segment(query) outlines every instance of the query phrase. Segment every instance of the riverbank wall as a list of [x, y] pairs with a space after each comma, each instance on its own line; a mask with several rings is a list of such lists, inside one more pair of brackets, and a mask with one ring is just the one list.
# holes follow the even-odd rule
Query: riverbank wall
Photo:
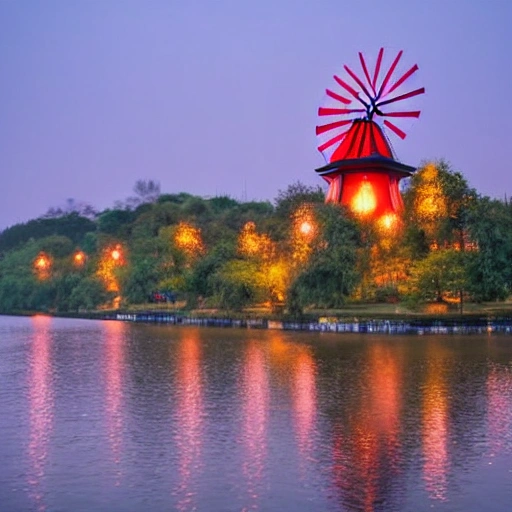
[[320, 332], [347, 333], [404, 334], [468, 334], [499, 333], [512, 334], [512, 318], [489, 319], [485, 318], [473, 318], [469, 320], [442, 320], [422, 319], [406, 320], [366, 319], [362, 320], [356, 319], [320, 318], [316, 321], [301, 322], [297, 321], [272, 320], [261, 318], [234, 318], [200, 317], [188, 316], [163, 312], [143, 312], [131, 313], [118, 312], [101, 315], [102, 319], [140, 323], [227, 328], [256, 329]]

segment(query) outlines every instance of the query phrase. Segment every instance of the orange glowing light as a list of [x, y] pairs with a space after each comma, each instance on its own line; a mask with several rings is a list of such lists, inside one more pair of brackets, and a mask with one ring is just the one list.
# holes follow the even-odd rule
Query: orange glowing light
[[379, 219], [379, 223], [380, 227], [386, 230], [389, 230], [396, 226], [397, 218], [396, 214], [391, 213], [389, 213], [384, 215]]
[[119, 250], [118, 249], [114, 249], [111, 253], [112, 258], [116, 261], [117, 261], [121, 258], [121, 254]]
[[36, 267], [43, 270], [47, 268], [49, 264], [48, 260], [46, 258], [42, 257], [40, 257], [36, 262]]
[[312, 223], [308, 221], [304, 221], [300, 226], [300, 231], [305, 235], [307, 235], [311, 233], [313, 229]]
[[201, 254], [204, 250], [201, 234], [201, 230], [183, 222], [180, 222], [177, 227], [174, 236], [174, 240], [177, 247], [185, 252], [188, 256], [193, 256]]
[[369, 214], [373, 212], [376, 208], [377, 204], [375, 193], [372, 185], [368, 181], [364, 181], [360, 186], [358, 191], [354, 196], [351, 202], [351, 207], [356, 213], [365, 214]]
[[44, 253], [40, 253], [33, 262], [33, 266], [38, 278], [43, 280], [50, 277], [50, 272], [52, 263], [50, 257]]
[[83, 252], [79, 251], [75, 253], [74, 257], [74, 261], [75, 265], [80, 266], [85, 262], [85, 255]]
[[254, 222], [250, 221], [243, 226], [238, 238], [238, 251], [245, 256], [261, 256], [266, 259], [270, 258], [274, 251], [274, 244], [267, 234], [259, 234], [256, 230], [256, 226]]

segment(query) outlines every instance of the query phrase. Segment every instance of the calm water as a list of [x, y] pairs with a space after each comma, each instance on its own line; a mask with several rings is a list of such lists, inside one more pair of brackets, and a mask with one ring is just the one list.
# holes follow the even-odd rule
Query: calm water
[[288, 333], [265, 331], [182, 328], [61, 319], [0, 317], [0, 511], [223, 511], [431, 511], [509, 511], [512, 503], [512, 336], [422, 337]]

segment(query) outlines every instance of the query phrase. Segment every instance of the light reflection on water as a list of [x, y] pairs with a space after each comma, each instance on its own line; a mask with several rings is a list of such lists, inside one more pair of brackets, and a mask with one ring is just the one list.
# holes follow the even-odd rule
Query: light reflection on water
[[506, 510], [512, 498], [512, 338], [503, 337], [393, 337], [184, 328], [44, 318], [20, 319], [0, 317], [0, 439], [0, 503], [4, 511], [137, 511], [141, 510], [218, 511], [280, 510], [310, 511], [459, 510]]
[[174, 384], [177, 396], [175, 438], [178, 457], [178, 469], [179, 479], [175, 494], [178, 499], [177, 507], [178, 511], [196, 510], [195, 498], [197, 493], [195, 485], [200, 475], [202, 464], [201, 453], [203, 441], [203, 409], [201, 363], [202, 357], [200, 343], [196, 331], [183, 330], [180, 334], [177, 349], [178, 353], [176, 378]]
[[114, 467], [113, 474], [116, 486], [120, 485], [122, 476], [121, 461], [123, 453], [123, 420], [124, 400], [123, 391], [125, 384], [124, 380], [125, 362], [125, 335], [126, 325], [118, 322], [105, 322], [103, 326], [104, 330], [104, 338], [103, 342], [105, 351], [104, 356], [105, 392], [104, 411], [107, 427], [110, 450], [110, 457]]
[[52, 376], [50, 319], [43, 316], [37, 316], [32, 319], [33, 325], [33, 334], [28, 372], [29, 404], [29, 419], [30, 429], [28, 447], [29, 466], [27, 476], [31, 496], [36, 510], [43, 511], [47, 509], [44, 493], [45, 474], [47, 470], [50, 446], [50, 439], [52, 431], [54, 402]]

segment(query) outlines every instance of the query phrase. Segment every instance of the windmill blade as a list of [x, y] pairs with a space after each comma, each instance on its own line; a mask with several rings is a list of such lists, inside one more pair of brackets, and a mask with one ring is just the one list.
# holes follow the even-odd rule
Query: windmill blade
[[366, 95], [371, 101], [372, 97], [363, 83], [351, 69], [346, 65], [344, 65], [344, 68], [347, 72], [361, 88]]
[[424, 93], [425, 92], [425, 88], [420, 88], [413, 91], [409, 92], [388, 100], [380, 102], [376, 104], [377, 107], [381, 107], [385, 105], [410, 98]]
[[395, 125], [389, 121], [385, 119], [383, 124], [393, 131], [396, 135], [402, 139], [404, 139], [406, 136], [405, 132], [404, 132]]
[[355, 113], [363, 113], [367, 111], [364, 109], [348, 109], [330, 108], [320, 107], [318, 110], [318, 115], [322, 116], [339, 115]]
[[322, 152], [330, 147], [336, 143], [344, 139], [349, 130], [346, 130], [337, 135], [321, 145], [317, 147], [319, 151]]
[[354, 121], [350, 120], [343, 120], [319, 126], [316, 127], [316, 134], [319, 135], [326, 132], [336, 128], [342, 127], [352, 123]]
[[372, 89], [374, 94], [375, 94], [375, 90], [374, 88], [371, 80], [369, 74], [363, 54], [360, 51], [359, 53], [359, 57], [363, 71], [365, 75], [366, 79], [368, 83]]
[[328, 89], [326, 89], [326, 94], [330, 97], [338, 101], [347, 105], [351, 103], [353, 101], [351, 100], [346, 98]]
[[382, 61], [384, 50], [384, 48], [380, 48], [379, 53], [377, 59], [376, 65], [373, 78], [372, 85], [373, 90], [376, 91], [376, 86], [380, 69]]
[[401, 112], [395, 112], [383, 113], [380, 115], [387, 117], [391, 117], [412, 118], [419, 118], [421, 111], [403, 111]]
[[396, 89], [406, 80], [414, 73], [420, 68], [416, 65], [415, 65], [410, 69], [391, 87], [387, 93], [388, 94], [390, 94]]
[[358, 92], [340, 78], [334, 74], [334, 78], [338, 84], [350, 93], [353, 97], [359, 101], [364, 105], [367, 106], [367, 105], [359, 96]]
[[381, 96], [391, 77], [394, 72], [397, 65], [403, 53], [401, 49], [393, 62], [387, 73], [379, 90], [378, 97], [382, 97]]

